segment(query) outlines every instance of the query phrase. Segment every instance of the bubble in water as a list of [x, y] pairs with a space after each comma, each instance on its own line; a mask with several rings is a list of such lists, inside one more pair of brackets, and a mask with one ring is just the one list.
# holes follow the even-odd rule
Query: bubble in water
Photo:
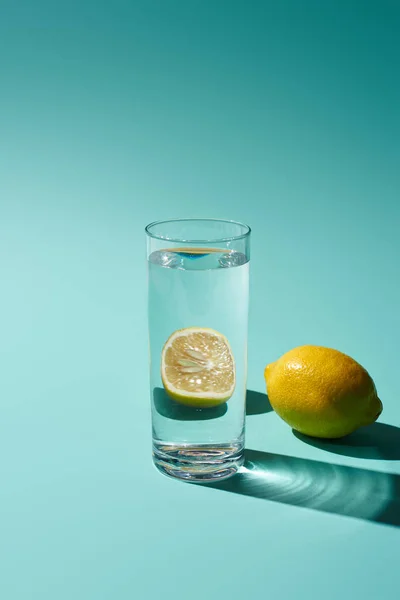
[[176, 269], [183, 268], [183, 260], [181, 256], [174, 252], [166, 251], [163, 250], [159, 251], [155, 251], [150, 255], [149, 260], [152, 263], [163, 267]]
[[223, 254], [219, 257], [218, 261], [220, 268], [227, 268], [239, 266], [244, 265], [247, 261], [247, 257], [241, 252], [232, 251]]

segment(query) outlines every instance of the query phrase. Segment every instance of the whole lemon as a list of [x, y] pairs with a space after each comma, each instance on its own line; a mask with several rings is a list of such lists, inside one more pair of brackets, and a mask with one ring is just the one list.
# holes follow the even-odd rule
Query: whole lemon
[[309, 436], [325, 438], [338, 438], [346, 435], [365, 425], [373, 423], [382, 412], [382, 403], [378, 397], [375, 385], [369, 374], [362, 366], [349, 356], [336, 350], [319, 346], [305, 345], [293, 349], [285, 354], [275, 362], [267, 365], [264, 372], [269, 400], [276, 413], [294, 429]]

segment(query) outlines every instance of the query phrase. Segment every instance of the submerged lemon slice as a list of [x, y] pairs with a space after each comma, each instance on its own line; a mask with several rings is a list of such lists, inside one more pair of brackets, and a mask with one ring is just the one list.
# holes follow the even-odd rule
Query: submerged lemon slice
[[235, 388], [235, 366], [233, 354], [228, 341], [224, 335], [212, 329], [192, 327], [175, 331], [166, 342], [162, 351], [161, 374], [164, 387], [169, 396], [176, 401], [189, 406], [201, 408], [213, 407], [223, 403], [231, 397]]

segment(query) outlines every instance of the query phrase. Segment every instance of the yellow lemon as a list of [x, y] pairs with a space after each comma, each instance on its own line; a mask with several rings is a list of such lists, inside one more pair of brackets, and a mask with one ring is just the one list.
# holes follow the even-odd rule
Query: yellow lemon
[[161, 368], [161, 373], [163, 384], [168, 395], [176, 401], [186, 405], [198, 408], [204, 408], [216, 406], [225, 402], [232, 396], [235, 388], [235, 366], [233, 354], [227, 339], [224, 335], [212, 329], [192, 327], [175, 331], [166, 342], [162, 351]]
[[324, 438], [339, 438], [352, 432], [361, 426], [373, 423], [382, 412], [382, 403], [378, 397], [375, 385], [369, 374], [362, 366], [349, 356], [336, 350], [318, 346], [306, 345], [290, 350], [275, 362], [267, 365], [264, 372], [269, 400], [276, 413], [294, 429], [306, 435]]

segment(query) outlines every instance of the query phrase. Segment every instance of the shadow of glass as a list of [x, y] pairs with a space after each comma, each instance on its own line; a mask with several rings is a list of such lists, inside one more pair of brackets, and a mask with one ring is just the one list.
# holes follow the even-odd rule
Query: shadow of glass
[[266, 413], [270, 412], [273, 410], [267, 395], [263, 393], [252, 390], [247, 390], [246, 399], [246, 415], [254, 415]]
[[213, 488], [272, 501], [366, 520], [400, 527], [400, 475], [391, 474], [315, 461], [311, 460], [250, 450], [245, 450], [245, 465], [240, 473], [229, 479], [206, 485]]
[[196, 408], [182, 405], [174, 401], [168, 396], [163, 388], [155, 387], [153, 390], [153, 400], [156, 411], [161, 415], [170, 419], [186, 421], [194, 421], [214, 419], [223, 416], [227, 411], [227, 404], [225, 403], [215, 407], [207, 408]]
[[294, 431], [293, 432], [296, 437], [306, 443], [317, 448], [341, 455], [380, 460], [400, 460], [400, 428], [392, 425], [376, 422], [369, 426], [363, 427], [351, 434], [343, 438], [337, 439], [326, 440], [318, 438], [313, 438]]

